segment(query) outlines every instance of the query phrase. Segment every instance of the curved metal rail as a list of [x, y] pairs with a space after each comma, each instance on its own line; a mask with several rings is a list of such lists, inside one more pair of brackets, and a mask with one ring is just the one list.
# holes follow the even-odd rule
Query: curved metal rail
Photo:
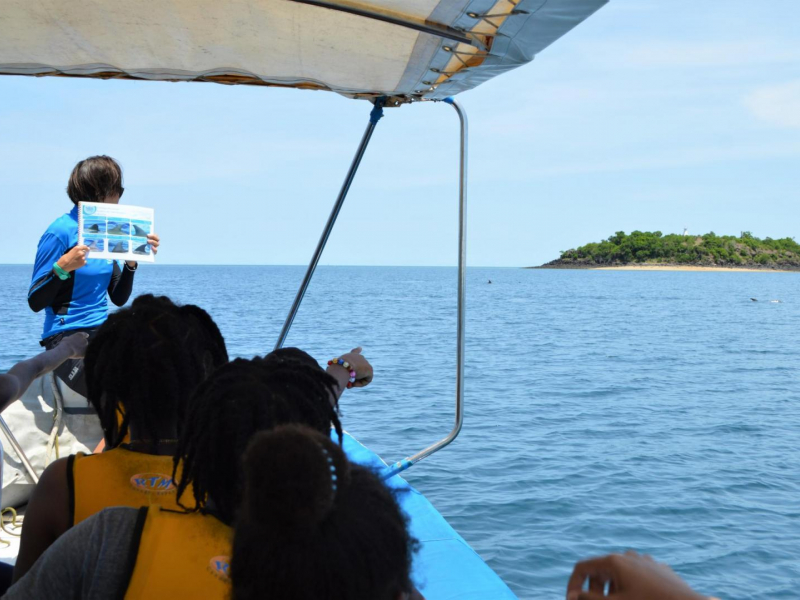
[[457, 324], [456, 361], [456, 395], [455, 422], [453, 428], [447, 436], [415, 454], [387, 467], [381, 474], [382, 479], [387, 479], [406, 470], [418, 462], [447, 446], [460, 434], [463, 424], [464, 386], [465, 312], [465, 295], [467, 216], [467, 169], [468, 147], [468, 119], [463, 107], [452, 98], [446, 98], [444, 102], [451, 105], [457, 112], [460, 122], [460, 174], [459, 197], [458, 271]]
[[[447, 98], [442, 101], [452, 106], [457, 112], [460, 122], [460, 166], [458, 256], [457, 308], [456, 369], [456, 393], [455, 422], [453, 428], [447, 436], [417, 453], [387, 467], [381, 475], [385, 479], [402, 472], [451, 443], [459, 434], [463, 426], [465, 321], [467, 206], [468, 119], [462, 106], [452, 98]], [[383, 99], [378, 99], [370, 116], [370, 121], [364, 133], [339, 194], [324, 229], [275, 346], [275, 350], [282, 347], [296, 315], [351, 185], [376, 125], [382, 114]]]

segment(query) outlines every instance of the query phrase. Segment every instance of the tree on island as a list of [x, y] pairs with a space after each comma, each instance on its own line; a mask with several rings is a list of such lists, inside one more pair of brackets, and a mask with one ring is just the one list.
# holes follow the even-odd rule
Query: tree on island
[[792, 238], [773, 239], [768, 237], [762, 240], [745, 231], [738, 236], [718, 236], [713, 232], [698, 236], [674, 234], [663, 235], [661, 231], [645, 232], [636, 230], [629, 235], [621, 231], [598, 243], [590, 243], [578, 248], [561, 252], [560, 258], [543, 266], [608, 266], [634, 264], [665, 264], [736, 267], [741, 266], [775, 268], [800, 268], [800, 245]]

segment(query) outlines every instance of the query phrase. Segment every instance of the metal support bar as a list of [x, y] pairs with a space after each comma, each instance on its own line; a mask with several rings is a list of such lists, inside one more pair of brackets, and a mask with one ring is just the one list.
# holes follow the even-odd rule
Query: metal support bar
[[362, 159], [377, 123], [383, 115], [383, 108], [385, 101], [385, 97], [378, 97], [370, 114], [370, 119], [357, 150], [340, 191], [307, 269], [306, 273], [286, 319], [274, 348], [276, 350], [282, 347], [285, 341], [321, 256]]
[[381, 475], [384, 480], [402, 472], [451, 443], [459, 434], [463, 425], [464, 381], [465, 319], [465, 295], [467, 216], [467, 169], [468, 147], [468, 121], [464, 108], [452, 98], [447, 98], [443, 100], [456, 110], [460, 120], [460, 175], [459, 198], [458, 270], [457, 295], [457, 330], [456, 353], [456, 399], [454, 427], [446, 437], [421, 451], [386, 468]]
[[11, 431], [4, 419], [0, 416], [0, 427], [5, 435], [11, 446], [14, 450], [23, 466], [35, 484], [38, 484], [39, 478], [36, 472], [24, 452], [22, 448]]
[[473, 40], [463, 32], [441, 24], [407, 19], [353, 6], [345, 6], [322, 0], [292, 0], [295, 2], [347, 13], [384, 22], [458, 42], [473, 45]]

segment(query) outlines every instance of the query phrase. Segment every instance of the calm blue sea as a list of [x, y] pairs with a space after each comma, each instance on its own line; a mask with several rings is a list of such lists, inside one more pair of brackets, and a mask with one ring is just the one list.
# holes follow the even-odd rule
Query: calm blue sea
[[[634, 548], [669, 562], [699, 590], [729, 599], [799, 597], [800, 579], [800, 273], [619, 272], [470, 269], [468, 279], [466, 415], [464, 431], [454, 444], [413, 468], [407, 476], [522, 598], [561, 598], [573, 562], [589, 555]], [[322, 267], [312, 283], [288, 341], [324, 360], [360, 344], [376, 368], [375, 382], [369, 388], [346, 393], [342, 403], [346, 429], [391, 462], [413, 453], [449, 432], [453, 417], [455, 354], [455, 270], [447, 268], [378, 268]], [[271, 349], [303, 273], [301, 267], [141, 266], [134, 291], [164, 294], [205, 307], [220, 324], [232, 355], [248, 357]], [[25, 299], [31, 268], [0, 265], [0, 371], [37, 352], [41, 317], [28, 311]]]

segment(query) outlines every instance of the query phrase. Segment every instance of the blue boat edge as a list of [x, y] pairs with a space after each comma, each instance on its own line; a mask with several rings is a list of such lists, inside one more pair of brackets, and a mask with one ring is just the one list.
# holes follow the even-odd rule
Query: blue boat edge
[[[472, 600], [513, 599], [518, 598], [504, 582], [468, 544], [424, 496], [399, 475], [395, 475], [385, 482], [396, 491], [399, 503], [409, 518], [410, 532], [420, 543], [419, 549], [414, 558], [412, 577], [414, 583], [427, 600]], [[350, 460], [378, 471], [382, 470], [388, 465], [377, 455], [346, 431], [342, 442], [344, 450]]]

